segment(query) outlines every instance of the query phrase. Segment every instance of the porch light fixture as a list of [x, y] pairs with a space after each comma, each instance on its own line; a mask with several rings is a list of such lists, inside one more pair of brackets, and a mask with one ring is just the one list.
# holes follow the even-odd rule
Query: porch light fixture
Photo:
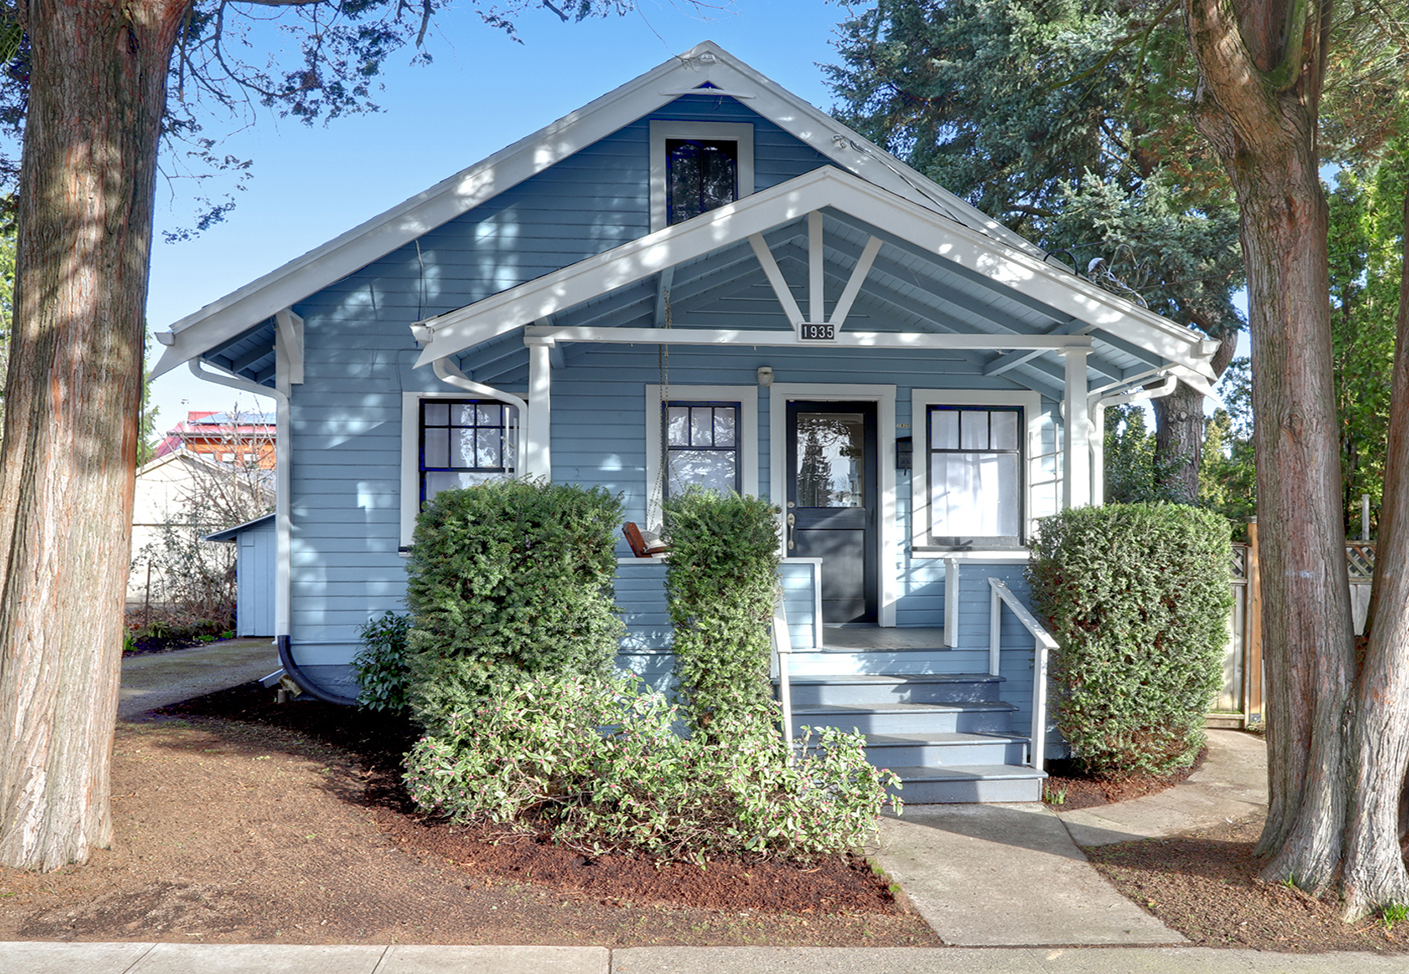
[[758, 368], [757, 373], [757, 381], [760, 386], [765, 388], [772, 387], [774, 380], [774, 373], [772, 368], [768, 366], [763, 366]]

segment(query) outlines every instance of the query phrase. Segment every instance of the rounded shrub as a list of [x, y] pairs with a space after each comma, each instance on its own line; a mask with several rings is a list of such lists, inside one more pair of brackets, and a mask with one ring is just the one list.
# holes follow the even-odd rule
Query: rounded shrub
[[471, 707], [496, 685], [544, 674], [604, 674], [610, 669], [623, 629], [611, 594], [616, 566], [614, 534], [623, 514], [619, 499], [602, 489], [519, 480], [508, 480], [439, 492], [419, 515], [408, 565], [407, 601], [413, 620], [408, 638], [411, 668], [410, 702], [415, 718], [426, 728], [442, 727], [448, 715]]
[[777, 530], [778, 509], [757, 497], [692, 489], [667, 499], [664, 506], [664, 529], [670, 546], [666, 574], [666, 593], [674, 631], [673, 648], [678, 697], [683, 701], [691, 730], [718, 739], [756, 727], [771, 727], [776, 719], [770, 676], [771, 641], [770, 630], [778, 589], [779, 540]]
[[1074, 756], [1093, 775], [1114, 776], [1141, 772], [1163, 774], [1192, 764], [1204, 742], [1204, 722], [1211, 699], [1222, 681], [1221, 667], [1232, 600], [1229, 587], [1230, 531], [1225, 519], [1209, 511], [1172, 504], [1134, 504], [1074, 509], [1040, 521], [1028, 570], [1033, 608], [1046, 621], [1060, 647], [1052, 663], [1057, 688], [1056, 721]]

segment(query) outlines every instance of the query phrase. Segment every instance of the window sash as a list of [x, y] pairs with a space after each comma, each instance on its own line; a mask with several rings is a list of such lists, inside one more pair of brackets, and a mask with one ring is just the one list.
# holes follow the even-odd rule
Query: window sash
[[1020, 545], [1024, 512], [1025, 465], [1022, 446], [1023, 414], [1022, 407], [930, 405], [927, 409], [928, 449], [926, 459], [930, 543], [954, 547], [976, 545]]
[[727, 489], [742, 494], [742, 466], [740, 452], [740, 430], [741, 402], [688, 401], [672, 400], [662, 404], [662, 449], [667, 472], [663, 486], [665, 496], [682, 491], [692, 484], [709, 489]]
[[514, 406], [493, 400], [436, 398], [420, 400], [418, 450], [420, 501], [422, 506], [441, 490], [454, 487], [466, 487], [514, 475], [517, 448]]
[[728, 139], [667, 139], [665, 147], [666, 163], [666, 198], [667, 226], [679, 223], [738, 199], [738, 184], [739, 166], [737, 141]]

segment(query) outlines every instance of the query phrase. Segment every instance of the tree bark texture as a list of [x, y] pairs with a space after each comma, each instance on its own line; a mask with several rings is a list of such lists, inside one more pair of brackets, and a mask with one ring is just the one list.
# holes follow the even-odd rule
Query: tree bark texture
[[[1181, 381], [1169, 395], [1152, 400], [1156, 421], [1156, 473], [1160, 486], [1168, 488], [1185, 503], [1196, 504], [1199, 497], [1199, 481], [1205, 431], [1203, 394]], [[1221, 377], [1236, 354], [1236, 334], [1231, 330], [1221, 334], [1221, 343], [1210, 364], [1215, 375]]]
[[1272, 857], [1263, 875], [1314, 891], [1324, 891], [1339, 879], [1348, 801], [1348, 751], [1344, 733], [1354, 668], [1352, 631], [1340, 505], [1339, 441], [1335, 415], [1326, 241], [1327, 210], [1318, 175], [1317, 118], [1328, 9], [1310, 0], [1300, 21], [1288, 20], [1294, 3], [1259, 0], [1183, 0], [1186, 24], [1201, 76], [1194, 118], [1228, 171], [1240, 204], [1240, 232], [1248, 279], [1263, 592], [1263, 637], [1269, 689], [1269, 814], [1258, 850]]
[[1181, 381], [1170, 394], [1152, 400], [1156, 421], [1156, 455], [1159, 467], [1156, 472], [1158, 482], [1182, 503], [1197, 503], [1199, 488], [1199, 472], [1202, 455], [1204, 430], [1203, 406], [1204, 395]]
[[[1368, 643], [1356, 688], [1354, 719], [1351, 732], [1354, 777], [1344, 869], [1344, 906], [1347, 916], [1354, 919], [1383, 904], [1409, 902], [1409, 882], [1400, 845], [1401, 805], [1409, 763], [1409, 263], [1407, 259], [1402, 272], [1392, 384], [1389, 431], [1381, 522], [1369, 619]], [[1409, 231], [1409, 200], [1406, 196], [1405, 219]], [[1405, 235], [1405, 256], [1409, 259], [1409, 232]]]
[[0, 849], [2, 865], [45, 870], [85, 860], [93, 847], [110, 842], [109, 771], [120, 672], [121, 626], [128, 561], [156, 159], [168, 65], [187, 0], [47, 0], [20, 6], [20, 17], [32, 44], [31, 82], [22, 161], [15, 324], [5, 395], [5, 432], [0, 461]]

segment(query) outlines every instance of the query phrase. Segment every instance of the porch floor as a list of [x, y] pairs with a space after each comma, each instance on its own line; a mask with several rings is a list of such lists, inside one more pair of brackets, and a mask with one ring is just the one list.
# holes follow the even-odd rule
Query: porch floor
[[840, 651], [849, 652], [873, 650], [882, 651], [935, 649], [944, 645], [942, 628], [929, 627], [885, 628], [863, 625], [849, 625], [837, 626], [829, 625], [823, 627], [821, 651]]

